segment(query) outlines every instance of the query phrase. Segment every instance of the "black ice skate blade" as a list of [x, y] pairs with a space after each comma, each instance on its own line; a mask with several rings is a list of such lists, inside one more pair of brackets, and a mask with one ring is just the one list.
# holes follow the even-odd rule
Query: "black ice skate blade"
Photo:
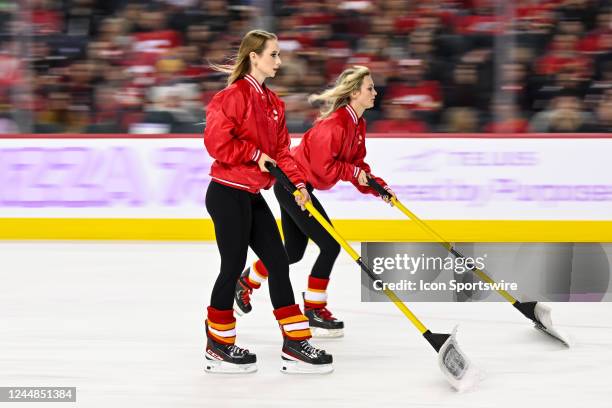
[[251, 311], [243, 311], [234, 301], [233, 309], [237, 316], [241, 317], [249, 313]]
[[257, 371], [257, 367], [256, 363], [244, 364], [237, 364], [229, 363], [224, 361], [214, 360], [206, 358], [205, 365], [205, 372], [213, 374], [248, 374], [253, 373]]
[[303, 374], [307, 375], [318, 374], [328, 374], [334, 371], [333, 364], [310, 364], [295, 360], [287, 358], [282, 355], [282, 362], [280, 371], [285, 374]]

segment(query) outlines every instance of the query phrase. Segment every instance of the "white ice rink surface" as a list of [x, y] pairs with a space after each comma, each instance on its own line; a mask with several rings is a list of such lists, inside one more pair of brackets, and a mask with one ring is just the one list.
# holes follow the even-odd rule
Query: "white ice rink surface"
[[[572, 335], [575, 345], [571, 350], [533, 329], [529, 321], [507, 303], [414, 303], [408, 305], [433, 332], [450, 332], [455, 324], [460, 324], [458, 340], [463, 349], [487, 374], [477, 390], [455, 393], [446, 382], [437, 365], [436, 354], [392, 303], [360, 303], [360, 274], [350, 257], [341, 253], [328, 290], [331, 310], [346, 322], [345, 338], [316, 342], [334, 355], [335, 373], [323, 376], [289, 376], [279, 372], [281, 337], [270, 306], [267, 285], [254, 296], [254, 312], [238, 320], [238, 344], [257, 352], [259, 372], [239, 376], [206, 374], [203, 369], [204, 313], [219, 264], [215, 243], [0, 243], [0, 386], [77, 386], [77, 403], [56, 403], [51, 406], [108, 407], [303, 407], [570, 407], [591, 408], [612, 406], [612, 303], [551, 303], [555, 325]], [[317, 251], [310, 246], [305, 260], [292, 268], [292, 281], [297, 296], [305, 288], [306, 277]], [[42, 406], [38, 403], [18, 403], [15, 407]], [[14, 404], [0, 403], [0, 408]]]

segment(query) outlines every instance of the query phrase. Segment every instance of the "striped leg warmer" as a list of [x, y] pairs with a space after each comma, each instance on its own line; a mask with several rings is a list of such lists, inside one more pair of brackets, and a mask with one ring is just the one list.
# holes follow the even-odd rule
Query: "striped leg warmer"
[[330, 279], [326, 279], [316, 278], [309, 275], [308, 283], [308, 287], [304, 295], [304, 305], [305, 309], [317, 309], [326, 307], [327, 303], [327, 295], [326, 290]]
[[307, 317], [303, 315], [298, 305], [294, 304], [277, 309], [274, 310], [274, 314], [280, 326], [283, 337], [298, 341], [312, 338], [309, 326], [309, 322]]
[[266, 281], [268, 277], [268, 272], [261, 260], [257, 260], [251, 267], [248, 275], [245, 280], [247, 285], [253, 289], [259, 289], [262, 283]]
[[208, 316], [206, 321], [207, 325], [207, 336], [219, 343], [226, 344], [234, 344], [236, 335], [236, 320], [233, 315], [233, 310], [219, 310], [210, 306], [207, 308]]

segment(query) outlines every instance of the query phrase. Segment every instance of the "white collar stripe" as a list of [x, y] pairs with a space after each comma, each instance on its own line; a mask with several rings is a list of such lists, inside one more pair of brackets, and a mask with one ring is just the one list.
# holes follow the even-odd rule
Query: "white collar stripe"
[[263, 94], [263, 91], [259, 83], [250, 75], [247, 75], [244, 77], [258, 92]]
[[355, 124], [359, 123], [358, 122], [358, 119], [356, 113], [353, 108], [349, 105], [346, 105], [346, 108], [349, 113], [351, 116]]

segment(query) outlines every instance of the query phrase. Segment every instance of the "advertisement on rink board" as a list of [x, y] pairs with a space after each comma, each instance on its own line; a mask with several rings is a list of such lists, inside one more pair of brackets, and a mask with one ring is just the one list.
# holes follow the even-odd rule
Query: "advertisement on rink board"
[[[443, 138], [370, 138], [367, 142], [367, 159], [374, 174], [385, 179], [401, 200], [424, 219], [436, 220], [610, 220], [612, 196], [612, 163], [608, 157], [612, 147], [612, 139], [602, 138]], [[198, 134], [183, 137], [123, 138], [31, 138], [25, 137], [0, 139], [0, 218], [148, 218], [193, 219], [209, 218], [204, 205], [204, 195], [210, 179], [208, 174], [211, 161]], [[373, 196], [360, 194], [350, 183], [340, 183], [331, 190], [315, 192], [333, 219], [401, 219], [402, 215]], [[264, 194], [275, 214], [279, 215], [273, 194], [268, 190]], [[292, 138], [292, 144], [299, 144], [299, 138]]]

